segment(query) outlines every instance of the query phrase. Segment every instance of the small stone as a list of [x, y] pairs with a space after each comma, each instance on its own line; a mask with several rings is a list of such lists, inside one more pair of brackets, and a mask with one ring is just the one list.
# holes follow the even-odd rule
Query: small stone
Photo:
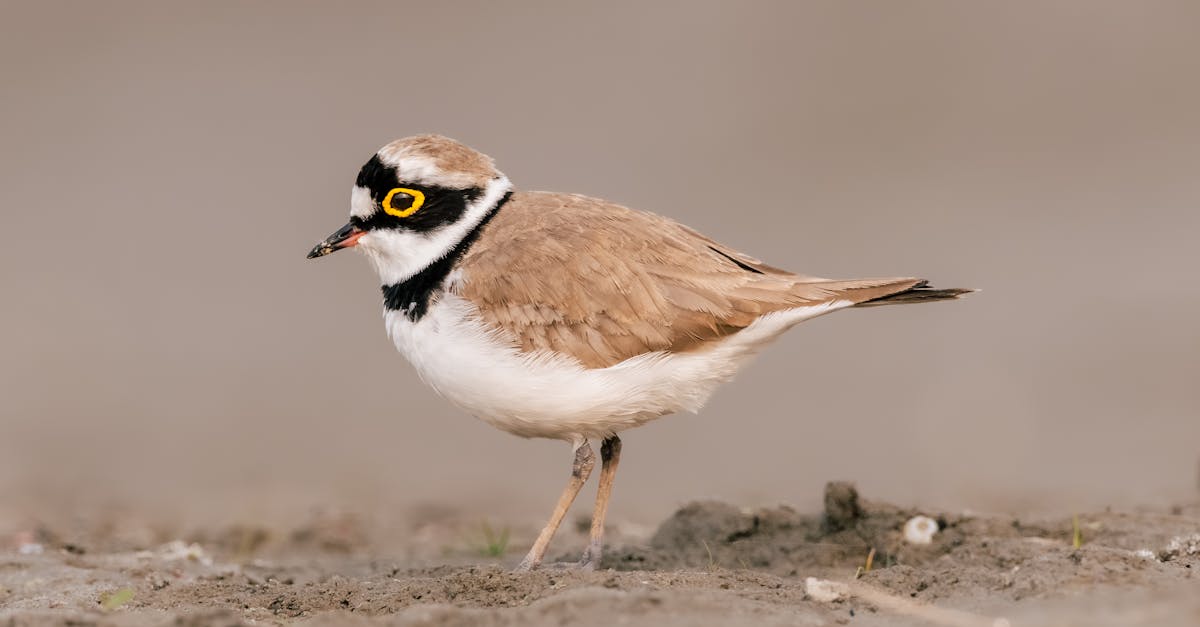
[[1166, 548], [1159, 556], [1163, 561], [1169, 561], [1180, 557], [1200, 555], [1200, 533], [1196, 533], [1188, 536], [1177, 536], [1171, 539]]

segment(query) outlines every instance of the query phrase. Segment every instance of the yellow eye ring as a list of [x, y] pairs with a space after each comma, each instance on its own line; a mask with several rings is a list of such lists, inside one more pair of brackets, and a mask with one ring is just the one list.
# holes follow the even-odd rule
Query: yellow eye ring
[[[420, 209], [426, 199], [422, 191], [405, 188], [394, 188], [388, 192], [382, 202], [382, 208], [388, 214], [396, 217], [403, 218], [410, 216]], [[411, 196], [413, 200], [411, 205], [403, 209], [393, 207], [391, 203], [394, 196], [399, 193], [401, 193]]]

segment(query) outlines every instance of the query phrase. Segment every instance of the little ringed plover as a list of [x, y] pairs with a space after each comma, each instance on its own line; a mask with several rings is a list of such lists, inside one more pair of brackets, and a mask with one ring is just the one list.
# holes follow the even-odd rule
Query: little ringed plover
[[602, 465], [589, 542], [580, 565], [589, 569], [599, 564], [606, 511], [621, 450], [620, 432], [676, 411], [698, 411], [718, 385], [728, 381], [758, 351], [797, 323], [844, 308], [952, 300], [973, 289], [932, 289], [920, 278], [825, 279], [788, 272], [743, 254], [667, 218], [581, 195], [517, 191], [487, 156], [441, 135], [402, 138], [383, 147], [362, 167], [351, 192], [350, 222], [311, 249], [310, 259], [352, 246], [365, 254], [380, 276], [387, 334], [424, 381], [452, 403], [494, 426], [519, 436], [566, 440], [575, 451], [570, 479], [546, 525], [518, 569], [539, 567], [552, 537], [595, 464], [590, 439], [600, 440]]

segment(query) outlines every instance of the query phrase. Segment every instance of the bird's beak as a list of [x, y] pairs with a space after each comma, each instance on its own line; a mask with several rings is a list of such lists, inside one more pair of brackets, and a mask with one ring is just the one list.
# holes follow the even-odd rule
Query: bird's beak
[[349, 223], [342, 227], [337, 231], [318, 244], [308, 253], [307, 258], [311, 259], [324, 256], [341, 249], [355, 246], [360, 238], [367, 232]]

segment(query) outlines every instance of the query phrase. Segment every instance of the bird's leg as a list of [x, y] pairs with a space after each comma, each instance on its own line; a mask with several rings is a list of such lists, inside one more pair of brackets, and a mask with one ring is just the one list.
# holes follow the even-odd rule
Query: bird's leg
[[595, 506], [591, 526], [589, 544], [584, 553], [580, 565], [584, 570], [593, 570], [598, 567], [601, 560], [605, 518], [614, 480], [620, 457], [621, 441], [618, 436], [614, 435], [602, 441], [601, 450], [602, 465]]
[[576, 445], [571, 477], [558, 502], [549, 520], [526, 556], [518, 566], [516, 571], [528, 571], [537, 568], [541, 563], [549, 544], [571, 505], [593, 469], [595, 458], [594, 452], [585, 439]]

